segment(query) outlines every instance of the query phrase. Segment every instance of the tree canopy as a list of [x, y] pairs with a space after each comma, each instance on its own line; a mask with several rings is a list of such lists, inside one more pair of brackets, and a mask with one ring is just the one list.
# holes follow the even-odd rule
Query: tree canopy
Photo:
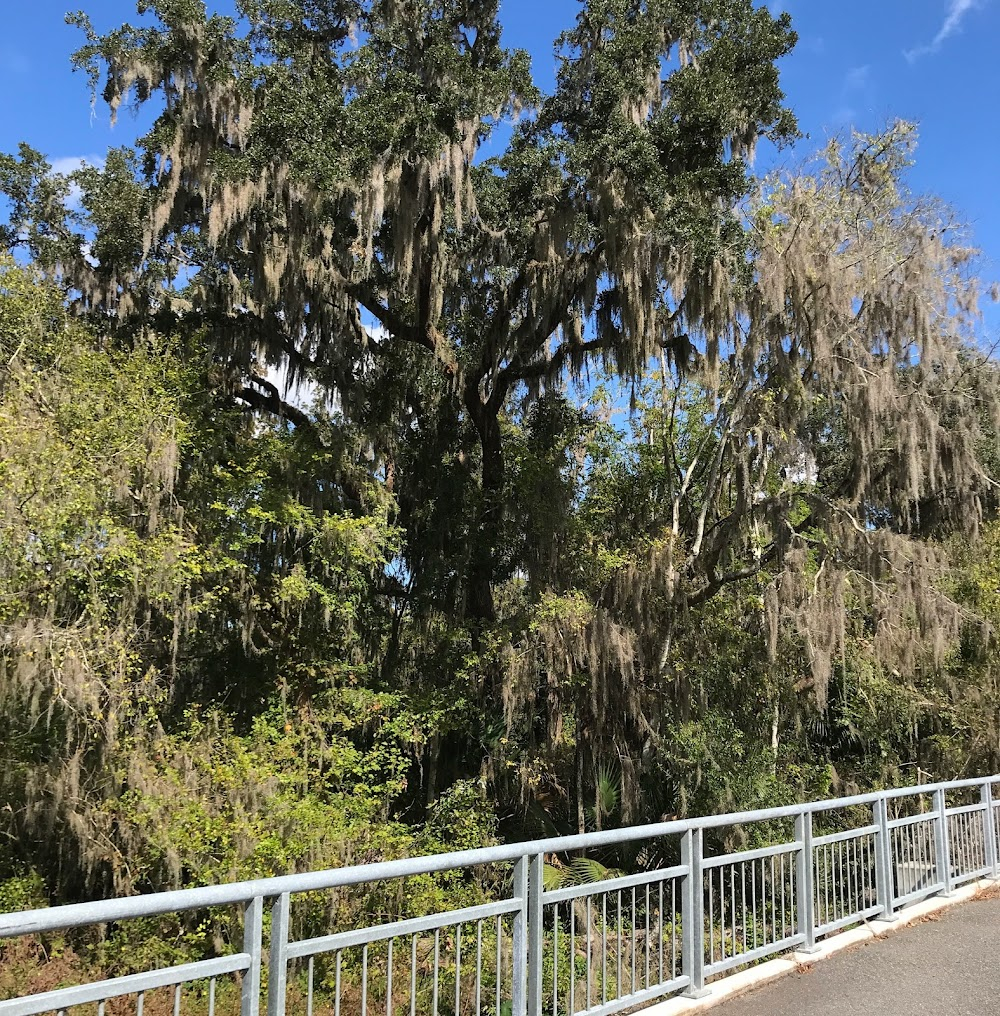
[[74, 59], [112, 111], [137, 103], [155, 111], [152, 130], [96, 167], [60, 177], [30, 145], [0, 159], [7, 208], [0, 285], [0, 717], [11, 734], [0, 746], [0, 790], [12, 806], [1, 818], [0, 877], [33, 866], [56, 898], [271, 871], [717, 808], [777, 803], [834, 786], [879, 786], [913, 761], [941, 776], [997, 766], [1000, 744], [994, 562], [999, 401], [994, 364], [983, 350], [976, 253], [952, 211], [907, 187], [916, 128], [898, 121], [874, 137], [853, 133], [768, 175], [752, 175], [754, 145], [798, 142], [776, 68], [795, 40], [790, 21], [746, 0], [588, 0], [554, 46], [560, 68], [551, 94], [535, 86], [527, 54], [505, 48], [496, 0], [241, 0], [234, 18], [208, 13], [200, 0], [146, 0], [140, 23], [100, 35], [80, 13], [83, 44]]

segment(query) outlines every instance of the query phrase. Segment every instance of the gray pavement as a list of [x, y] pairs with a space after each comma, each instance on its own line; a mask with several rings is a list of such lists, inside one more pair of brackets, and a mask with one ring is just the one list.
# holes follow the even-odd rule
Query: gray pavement
[[933, 918], [825, 959], [803, 972], [783, 977], [753, 992], [710, 1009], [711, 1016], [920, 1016], [1000, 1016], [1000, 897], [973, 900], [950, 909]]

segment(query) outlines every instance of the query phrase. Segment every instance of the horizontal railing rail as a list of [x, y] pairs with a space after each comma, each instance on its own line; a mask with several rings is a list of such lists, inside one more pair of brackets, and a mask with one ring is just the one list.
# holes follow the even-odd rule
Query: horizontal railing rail
[[[791, 949], [813, 950], [818, 939], [875, 917], [891, 921], [899, 908], [982, 877], [997, 878], [1000, 834], [1000, 775], [893, 789], [781, 807], [694, 818], [292, 875], [25, 911], [0, 915], [0, 951], [5, 940], [169, 915], [190, 916], [219, 907], [239, 907], [242, 942], [238, 952], [0, 1000], [0, 1016], [39, 1016], [96, 1004], [98, 1016], [119, 1016], [128, 998], [136, 1016], [142, 1016], [147, 993], [170, 989], [173, 1016], [180, 1016], [187, 998], [212, 1016], [224, 994], [228, 1016], [258, 1016], [265, 979], [267, 1016], [345, 1012], [466, 1016], [604, 1016], [679, 993], [698, 997], [712, 978]], [[464, 902], [414, 914], [403, 890], [394, 896], [397, 913], [378, 907], [379, 918], [350, 917], [329, 902], [317, 929], [315, 897], [326, 892], [342, 902], [346, 892], [449, 872], [452, 886], [465, 890]], [[571, 863], [547, 864], [559, 858], [644, 841], [650, 863], [587, 881]], [[706, 853], [705, 833], [733, 829], [723, 852]], [[295, 923], [295, 905], [312, 914]]]

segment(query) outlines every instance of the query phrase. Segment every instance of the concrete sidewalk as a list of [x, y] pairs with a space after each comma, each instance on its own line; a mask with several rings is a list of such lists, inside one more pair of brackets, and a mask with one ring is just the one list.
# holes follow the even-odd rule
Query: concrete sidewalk
[[893, 935], [871, 940], [710, 1009], [711, 1016], [920, 1016], [1000, 1016], [1000, 897], [993, 895], [955, 906]]

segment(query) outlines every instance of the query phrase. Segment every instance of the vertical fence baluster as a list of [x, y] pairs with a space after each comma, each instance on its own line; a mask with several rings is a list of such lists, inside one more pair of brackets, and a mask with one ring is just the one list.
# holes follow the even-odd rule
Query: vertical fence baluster
[[757, 907], [757, 879], [756, 875], [757, 861], [755, 860], [751, 862], [751, 889], [752, 909], [753, 931], [752, 941], [754, 950], [758, 947]]
[[1000, 809], [996, 803], [993, 804], [993, 814], [991, 817], [994, 833], [993, 840], [995, 847], [995, 853], [996, 863], [1000, 864]]
[[981, 824], [977, 832], [976, 817], [979, 813], [975, 812], [966, 815], [966, 834], [968, 838], [968, 852], [970, 871], [981, 871], [984, 866], [984, 844]]
[[[664, 953], [665, 949], [663, 916], [664, 912], [664, 884], [662, 880], [658, 884], [657, 938], [657, 959], [658, 983], [664, 983]], [[671, 938], [671, 948], [674, 949], [674, 933], [675, 911], [672, 905], [671, 910], [670, 932]], [[671, 878], [671, 887], [673, 892], [674, 882]], [[672, 971], [670, 980], [675, 976]]]
[[633, 885], [631, 893], [631, 961], [630, 984], [630, 993], [635, 993], [636, 989], [635, 981], [636, 977], [636, 890]]
[[965, 869], [963, 875], [973, 870], [978, 866], [975, 862], [973, 854], [971, 814], [967, 813], [962, 816], [962, 820], [959, 824], [961, 828], [960, 834], [963, 838], [964, 844], [964, 848], [963, 852], [965, 864]]
[[873, 894], [873, 872], [872, 849], [872, 838], [870, 834], [864, 837], [862, 849], [863, 855], [863, 897], [862, 906], [866, 909], [874, 905]]
[[477, 925], [476, 973], [475, 986], [475, 1011], [478, 1016], [482, 1011], [481, 999], [482, 977], [482, 920], [478, 920]]
[[[387, 945], [387, 969], [386, 992], [386, 1016], [393, 1016], [393, 972], [394, 958], [393, 939], [389, 938]], [[310, 995], [311, 997], [312, 986], [311, 982], [312, 972], [310, 968]], [[312, 1016], [310, 1003], [309, 1016]]]
[[[335, 953], [335, 993], [334, 1008], [335, 1016], [340, 1016], [341, 1008], [341, 984], [342, 962], [342, 952], [338, 949]], [[414, 999], [416, 994], [414, 986]]]
[[771, 875], [770, 884], [771, 908], [771, 943], [778, 941], [776, 918], [777, 916], [776, 902], [777, 898], [776, 881], [776, 859], [774, 853], [770, 857], [770, 871]]
[[945, 792], [941, 789], [934, 791], [935, 810], [937, 814], [936, 828], [936, 852], [938, 857], [939, 871], [939, 881], [943, 883], [943, 895], [949, 895], [952, 890], [952, 882], [950, 848], [950, 838], [948, 832], [948, 819]]
[[877, 901], [874, 895], [875, 887], [875, 863], [872, 859], [872, 845], [875, 838], [870, 834], [865, 837], [865, 907], [875, 906]]
[[852, 865], [854, 894], [851, 898], [851, 913], [857, 913], [861, 908], [861, 856], [860, 852], [861, 845], [861, 841], [857, 836], [851, 839], [851, 851], [854, 855], [854, 864]]
[[478, 920], [477, 925], [476, 973], [475, 984], [475, 1011], [478, 1016], [482, 1011], [481, 997], [482, 979], [482, 920]]
[[682, 933], [682, 974], [690, 980], [684, 993], [685, 997], [698, 998], [708, 994], [704, 981], [704, 965], [705, 947], [703, 852], [703, 831], [699, 828], [686, 831], [681, 837], [681, 864], [688, 870], [682, 877], [681, 927]]
[[[831, 893], [833, 862], [832, 846], [826, 843], [821, 850], [823, 861], [824, 905], [824, 923], [829, 923], [831, 920]], [[835, 907], [835, 894], [832, 901]]]
[[899, 844], [899, 855], [901, 876], [900, 881], [900, 897], [907, 895], [913, 890], [914, 870], [914, 863], [912, 857], [912, 849], [914, 841], [913, 834], [920, 831], [916, 825], [910, 826], [898, 826], [897, 833]]
[[788, 914], [788, 908], [785, 903], [785, 853], [779, 853], [777, 857], [777, 868], [780, 879], [780, 890], [782, 890], [782, 939], [786, 938], [789, 934], [785, 929], [785, 919]]
[[574, 1016], [576, 1011], [575, 1006], [575, 932], [576, 914], [575, 910], [577, 901], [570, 900], [567, 907], [569, 922], [570, 933], [569, 942], [569, 975], [568, 1012], [569, 1016]]
[[527, 919], [527, 1008], [528, 1016], [542, 1016], [542, 985], [543, 905], [545, 901], [542, 895], [545, 885], [545, 854], [537, 852], [530, 862], [527, 891], [528, 914]]
[[[718, 891], [719, 909], [719, 919], [718, 923], [720, 931], [719, 954], [719, 961], [724, 961], [726, 957], [726, 933], [727, 925], [726, 896], [724, 876], [725, 869], [723, 865], [708, 869], [708, 888], [710, 901], [713, 897], [713, 876], [717, 873], [719, 885]], [[710, 915], [708, 931], [710, 936], [709, 951], [709, 961], [713, 963], [714, 932], [715, 924]]]
[[946, 814], [945, 823], [948, 835], [949, 855], [951, 862], [950, 866], [954, 876], [961, 877], [965, 869], [964, 848], [965, 844], [962, 836], [961, 823], [954, 820], [962, 816], [950, 816]]
[[[553, 905], [553, 964], [552, 987], [552, 1016], [558, 1016], [558, 985], [559, 963], [559, 908], [558, 903]], [[456, 1005], [456, 1016], [459, 1011]], [[572, 905], [570, 902], [570, 909]]]
[[955, 831], [961, 840], [961, 847], [962, 869], [959, 875], [964, 875], [975, 868], [971, 854], [970, 831], [971, 827], [968, 820], [971, 816], [966, 813], [960, 816], [960, 821], [953, 823], [956, 827]]
[[496, 1016], [500, 1016], [501, 1012], [502, 986], [502, 918], [499, 914], [496, 919], [497, 932], [496, 945]]
[[[411, 1016], [415, 1016], [416, 1012], [417, 998], [417, 935], [411, 935], [410, 965], [411, 967], [410, 976], [410, 1008]], [[500, 1011], [499, 982], [499, 974], [498, 972], [497, 1005], [497, 1012], [498, 1016]], [[498, 944], [497, 969], [499, 972], [499, 928], [498, 931]]]
[[[710, 868], [707, 870], [708, 884], [707, 888], [708, 898], [708, 941], [709, 963], [714, 963], [714, 930], [715, 926], [714, 911], [714, 888], [713, 884], [714, 874], [714, 869]], [[722, 902], [722, 896], [720, 892], [720, 906]]]
[[[530, 855], [524, 855], [515, 862], [514, 873], [514, 897], [520, 900], [520, 907], [514, 914], [513, 941], [512, 998], [512, 1016], [524, 1016], [528, 1013], [529, 977], [540, 976], [540, 962], [534, 970], [533, 953], [529, 956], [529, 950], [533, 950], [531, 929], [534, 922], [529, 884], [533, 880], [535, 861]], [[540, 1010], [540, 1000], [539, 1008], [532, 1011], [532, 1016], [536, 1016]], [[531, 994], [534, 999], [534, 982], [532, 982]], [[540, 907], [541, 897], [539, 893], [537, 901]]]
[[602, 925], [601, 935], [602, 953], [602, 967], [601, 971], [602, 981], [602, 1004], [606, 1004], [607, 1000], [607, 944], [608, 936], [607, 913], [607, 892], [601, 893], [602, 907], [601, 917]]
[[841, 908], [840, 919], [846, 918], [849, 910], [850, 894], [850, 874], [848, 844], [844, 841], [838, 841], [837, 845], [840, 869], [840, 900]]
[[361, 1016], [367, 1016], [368, 980], [368, 965], [369, 947], [366, 943], [362, 950], [362, 973]]
[[622, 894], [620, 889], [617, 893], [616, 920], [616, 997], [622, 996], [622, 945], [623, 923], [621, 909], [622, 911]]
[[971, 868], [968, 852], [969, 845], [965, 820], [966, 814], [951, 816], [948, 822], [949, 842], [955, 841], [951, 848], [955, 858], [955, 875], [960, 878], [966, 874]]
[[433, 1016], [437, 1016], [438, 1010], [439, 982], [440, 958], [440, 929], [435, 929], [434, 934], [433, 959], [432, 980], [432, 1008]]
[[870, 838], [867, 834], [859, 840], [860, 865], [860, 894], [859, 905], [861, 909], [866, 909], [871, 906], [871, 887], [870, 872], [871, 868], [870, 849]]
[[272, 914], [270, 938], [270, 958], [268, 976], [268, 993], [267, 1008], [268, 1016], [284, 1016], [286, 1001], [287, 977], [287, 950], [290, 907], [290, 894], [284, 893], [276, 898], [272, 906]]
[[802, 844], [796, 852], [795, 864], [796, 898], [795, 905], [798, 928], [793, 928], [793, 932], [804, 936], [803, 952], [815, 951], [815, 926], [813, 872], [812, 811], [807, 809], [795, 817], [795, 839]]
[[981, 851], [980, 838], [975, 835], [975, 813], [968, 813], [964, 816], [963, 827], [963, 832], [966, 842], [966, 849], [967, 873], [980, 869], [982, 865], [980, 855]]
[[589, 894], [586, 898], [586, 994], [587, 1009], [591, 1008], [592, 992], [591, 986], [592, 980], [592, 921], [591, 917], [592, 899]]
[[730, 905], [731, 909], [730, 916], [731, 920], [732, 948], [731, 955], [735, 957], [737, 953], [737, 919], [736, 904], [735, 881], [735, 862], [729, 865], [730, 877]]
[[837, 841], [833, 846], [836, 859], [836, 903], [839, 908], [839, 914], [835, 911], [835, 919], [838, 920], [844, 916], [845, 909], [844, 890], [844, 872], [843, 845], [842, 841]]
[[991, 783], [985, 782], [981, 789], [981, 801], [984, 807], [983, 818], [984, 868], [989, 869], [989, 873], [995, 880], [998, 876], [997, 846]]
[[[676, 878], [671, 879], [671, 980], [676, 979], [677, 975], [677, 952], [676, 917], [677, 913], [676, 902]], [[661, 958], [661, 981], [663, 980], [662, 973], [662, 955]]]
[[460, 1013], [460, 996], [461, 974], [461, 935], [462, 927], [460, 923], [456, 928], [456, 956], [455, 979], [455, 1001], [454, 1012], [456, 1016]]
[[244, 972], [241, 993], [241, 1016], [258, 1016], [260, 1001], [261, 976], [263, 898], [258, 896], [247, 902], [244, 909], [244, 933], [243, 950], [250, 957], [248, 970]]
[[976, 813], [963, 813], [952, 822], [952, 833], [960, 838], [962, 846], [961, 852], [962, 858], [962, 865], [958, 875], [962, 877], [982, 866], [978, 862], [979, 844], [975, 836], [974, 825], [974, 820]]
[[974, 851], [977, 871], [983, 871], [987, 868], [986, 861], [986, 828], [981, 824], [977, 826], [975, 814], [968, 816], [968, 828], [975, 844]]

